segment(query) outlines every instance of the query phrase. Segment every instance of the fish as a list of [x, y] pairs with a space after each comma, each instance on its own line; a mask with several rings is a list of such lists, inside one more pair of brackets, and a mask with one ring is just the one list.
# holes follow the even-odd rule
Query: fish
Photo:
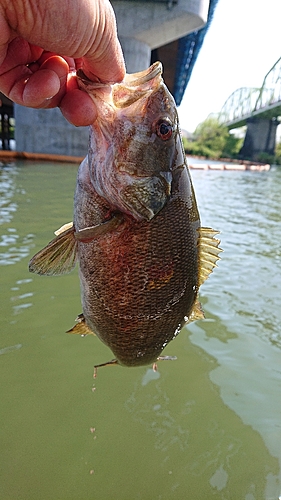
[[81, 70], [78, 74], [80, 87], [91, 96], [98, 110], [98, 118], [90, 127], [88, 154], [79, 167], [74, 202], [74, 220], [55, 232], [56, 237], [29, 262], [29, 270], [40, 275], [56, 275], [70, 272], [78, 261], [83, 313], [76, 318], [77, 324], [68, 332], [83, 335], [94, 334], [111, 349], [114, 359], [94, 367], [117, 364], [129, 367], [155, 364], [157, 360], [174, 358], [160, 354], [188, 322], [205, 318], [198, 296], [199, 289], [217, 264], [221, 250], [220, 240], [215, 237], [219, 232], [208, 227], [202, 227], [192, 182], [182, 142], [178, 114], [174, 99], [163, 81], [161, 63], [157, 62], [144, 71], [126, 75], [122, 83], [108, 84], [90, 81]]

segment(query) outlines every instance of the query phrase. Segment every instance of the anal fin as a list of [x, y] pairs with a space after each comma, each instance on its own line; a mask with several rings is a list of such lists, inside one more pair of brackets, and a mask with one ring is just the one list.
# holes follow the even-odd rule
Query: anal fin
[[204, 319], [205, 319], [205, 315], [201, 304], [198, 300], [196, 300], [188, 317], [186, 315], [181, 325], [181, 327], [182, 327], [192, 322], [193, 321]]
[[77, 321], [77, 323], [69, 330], [65, 333], [77, 334], [83, 336], [83, 337], [90, 334], [92, 335], [96, 335], [95, 334], [88, 326], [85, 320], [83, 313], [81, 314], [79, 314], [75, 321]]

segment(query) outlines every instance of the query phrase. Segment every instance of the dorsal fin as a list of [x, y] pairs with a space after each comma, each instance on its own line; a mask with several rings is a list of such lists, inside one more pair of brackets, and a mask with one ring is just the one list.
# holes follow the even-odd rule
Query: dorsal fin
[[[198, 230], [199, 234], [198, 243], [199, 252], [198, 267], [198, 280], [197, 293], [199, 288], [209, 276], [216, 264], [217, 260], [220, 259], [219, 254], [222, 250], [219, 246], [220, 242], [221, 241], [213, 237], [220, 232], [210, 228], [200, 227]], [[193, 321], [203, 319], [205, 318], [204, 311], [197, 297], [188, 315], [184, 317], [180, 327], [181, 328]]]
[[212, 228], [201, 227], [198, 229], [199, 235], [198, 245], [199, 247], [199, 259], [198, 288], [202, 285], [216, 266], [216, 262], [220, 259], [219, 254], [222, 250], [219, 246], [220, 240], [214, 237], [216, 235], [220, 232], [212, 229]]

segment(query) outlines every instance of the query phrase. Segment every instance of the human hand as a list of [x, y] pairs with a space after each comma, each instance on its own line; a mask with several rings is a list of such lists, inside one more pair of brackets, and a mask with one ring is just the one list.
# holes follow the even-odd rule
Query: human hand
[[96, 119], [97, 113], [94, 103], [88, 94], [78, 88], [75, 70], [80, 69], [93, 81], [99, 80], [105, 83], [122, 81], [125, 73], [124, 61], [120, 45], [117, 38], [115, 18], [112, 8], [108, 0], [48, 0], [0, 0], [0, 91], [16, 103], [33, 108], [52, 108], [58, 106], [68, 121], [76, 126], [89, 125]]

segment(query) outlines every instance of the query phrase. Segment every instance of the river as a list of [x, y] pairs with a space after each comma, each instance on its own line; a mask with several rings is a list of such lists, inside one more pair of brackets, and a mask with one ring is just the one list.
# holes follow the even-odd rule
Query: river
[[273, 168], [268, 172], [228, 171], [191, 171], [203, 226], [219, 229], [224, 252], [217, 268], [200, 290], [200, 296], [207, 318], [187, 326], [164, 351], [167, 355], [177, 356], [177, 361], [159, 363], [157, 373], [150, 367], [131, 368], [111, 367], [101, 369], [93, 380], [93, 365], [111, 358], [109, 350], [96, 338], [89, 336], [83, 338], [65, 333], [81, 310], [77, 269], [69, 275], [58, 277], [42, 277], [28, 273], [28, 259], [53, 237], [53, 231], [72, 219], [72, 202], [77, 166], [21, 161], [0, 167], [0, 322], [1, 326], [0, 343], [1, 396], [0, 413], [0, 498], [4, 500], [245, 500], [278, 500], [281, 493], [281, 306], [280, 297], [281, 253], [281, 169]]

